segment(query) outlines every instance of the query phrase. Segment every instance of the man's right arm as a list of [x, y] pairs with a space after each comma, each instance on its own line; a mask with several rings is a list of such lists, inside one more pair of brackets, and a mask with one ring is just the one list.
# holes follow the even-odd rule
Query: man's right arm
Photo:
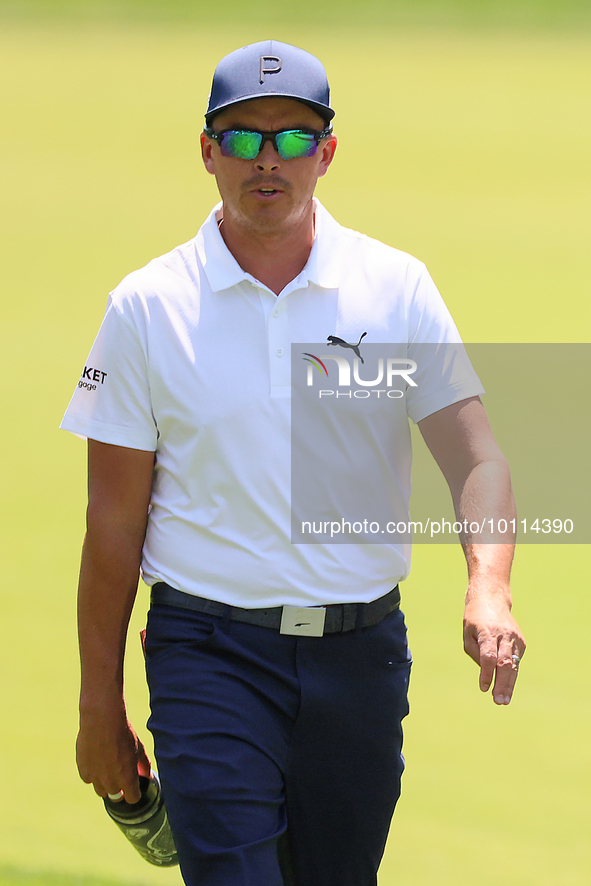
[[93, 785], [100, 797], [123, 790], [128, 802], [136, 802], [140, 798], [138, 774], [149, 775], [150, 765], [142, 745], [127, 719], [123, 690], [123, 662], [128, 624], [137, 590], [142, 549], [146, 530], [154, 467], [154, 453], [88, 440], [88, 492], [87, 531], [83, 547], [78, 596], [78, 618], [81, 667], [80, 724], [77, 742], [77, 763], [82, 780]]

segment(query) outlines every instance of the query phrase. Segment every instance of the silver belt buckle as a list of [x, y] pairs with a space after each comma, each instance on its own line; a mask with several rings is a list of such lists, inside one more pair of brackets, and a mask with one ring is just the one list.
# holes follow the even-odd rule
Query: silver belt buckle
[[280, 634], [300, 636], [308, 636], [319, 637], [323, 636], [326, 613], [326, 607], [298, 607], [286, 605], [282, 607], [282, 616], [280, 628]]

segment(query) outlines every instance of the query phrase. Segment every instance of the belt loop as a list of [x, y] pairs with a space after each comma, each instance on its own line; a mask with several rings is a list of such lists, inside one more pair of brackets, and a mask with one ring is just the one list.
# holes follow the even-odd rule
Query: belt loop
[[231, 628], [232, 614], [232, 607], [228, 604], [223, 604], [224, 608], [222, 618], [222, 631], [226, 634], [230, 633]]
[[364, 608], [367, 604], [362, 603], [358, 602], [356, 605], [355, 632], [357, 632], [363, 627], [364, 615]]

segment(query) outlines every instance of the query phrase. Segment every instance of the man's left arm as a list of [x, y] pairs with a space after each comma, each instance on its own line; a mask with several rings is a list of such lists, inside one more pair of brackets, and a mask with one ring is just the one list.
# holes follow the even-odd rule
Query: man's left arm
[[[493, 697], [496, 704], [509, 704], [518, 672], [519, 660], [525, 652], [525, 641], [517, 623], [511, 613], [510, 573], [514, 550], [515, 508], [508, 465], [496, 442], [483, 406], [478, 397], [471, 397], [433, 413], [418, 423], [424, 439], [443, 473], [451, 491], [457, 520], [464, 526], [460, 536], [468, 567], [468, 588], [465, 601], [464, 622], [464, 649], [480, 668], [480, 688], [487, 692], [494, 680]], [[471, 533], [470, 525], [484, 527], [484, 531]]]

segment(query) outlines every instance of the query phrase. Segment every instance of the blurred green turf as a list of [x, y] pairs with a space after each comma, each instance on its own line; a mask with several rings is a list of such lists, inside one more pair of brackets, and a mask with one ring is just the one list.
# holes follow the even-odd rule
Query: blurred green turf
[[[11, 799], [0, 811], [0, 858], [17, 869], [54, 871], [56, 884], [77, 873], [164, 886], [180, 883], [178, 871], [153, 870], [136, 855], [106, 817], [91, 789], [79, 782], [73, 761], [78, 671], [74, 621], [74, 595], [84, 510], [84, 445], [56, 429], [103, 312], [107, 292], [129, 271], [193, 235], [216, 197], [214, 183], [200, 168], [197, 137], [214, 64], [227, 51], [268, 34], [269, 21], [261, 11], [245, 23], [244, 12], [231, 23], [144, 24], [106, 21], [6, 21], [0, 31], [0, 163], [0, 219], [2, 316], [0, 347], [3, 470], [1, 475], [3, 588], [0, 601], [3, 726], [0, 736], [3, 794]], [[340, 143], [335, 165], [320, 185], [320, 197], [339, 220], [426, 259], [467, 341], [587, 341], [591, 330], [589, 244], [591, 39], [587, 34], [493, 30], [489, 32], [358, 26], [356, 31], [307, 25], [308, 2], [300, 24], [277, 27], [277, 37], [305, 46], [322, 57], [331, 77]], [[409, 767], [381, 877], [381, 886], [467, 886], [477, 880], [480, 886], [587, 886], [589, 868], [588, 665], [583, 637], [589, 620], [588, 547], [521, 547], [515, 569], [516, 610], [530, 643], [515, 703], [501, 711], [477, 691], [477, 672], [461, 653], [460, 630], [464, 569], [459, 548], [416, 546], [412, 575], [403, 590], [415, 660], [406, 748]], [[128, 667], [130, 716], [146, 738], [147, 701], [137, 632], [144, 621], [146, 595], [142, 592], [132, 627]], [[365, 6], [344, 7], [338, 23], [360, 22]], [[371, 66], [351, 64], [370, 46]]]
[[177, 21], [207, 23], [218, 22], [231, 23], [252, 21], [254, 16], [270, 27], [278, 23], [314, 27], [329, 27], [404, 25], [478, 27], [554, 28], [559, 27], [573, 28], [591, 24], [591, 10], [587, 0], [366, 0], [362, 3], [357, 0], [301, 0], [288, 6], [284, 4], [267, 4], [263, 15], [244, 4], [243, 0], [225, 0], [223, 4], [207, 3], [202, 0], [0, 0], [0, 15], [16, 18], [70, 19], [81, 21]]
[[[0, 867], [0, 886], [124, 886], [123, 882], [108, 879], [74, 875], [70, 876], [62, 873], [46, 873]], [[141, 886], [137, 880], [137, 886]]]

